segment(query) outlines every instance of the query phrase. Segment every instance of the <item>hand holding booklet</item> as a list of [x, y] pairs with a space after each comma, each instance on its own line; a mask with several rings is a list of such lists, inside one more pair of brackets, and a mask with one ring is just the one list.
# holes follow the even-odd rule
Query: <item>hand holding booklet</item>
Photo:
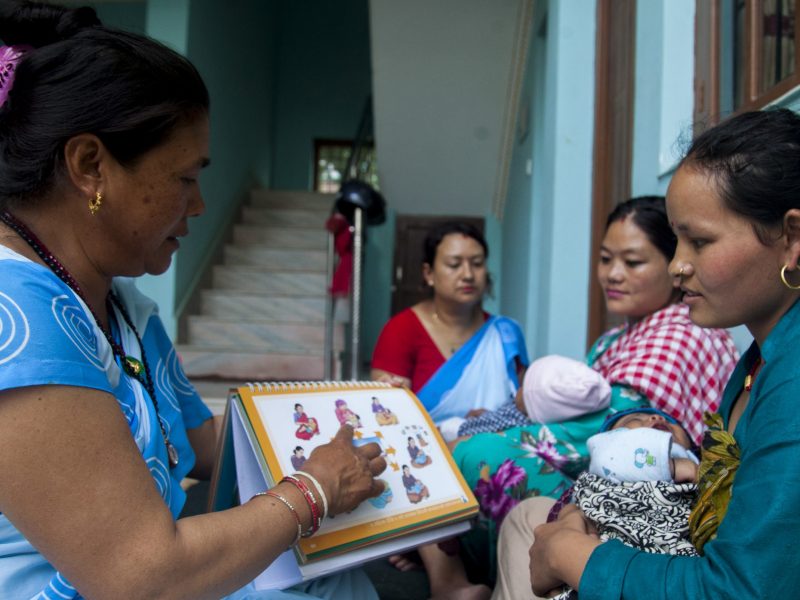
[[259, 589], [282, 588], [384, 556], [457, 535], [469, 528], [468, 520], [478, 513], [478, 505], [428, 414], [414, 394], [407, 389], [376, 382], [284, 382], [278, 383], [249, 384], [230, 392], [219, 460], [212, 483], [210, 510], [219, 510], [232, 505], [235, 487], [242, 502], [274, 485], [285, 476], [301, 470], [306, 459], [317, 446], [330, 442], [344, 423], [354, 428], [354, 444], [361, 445], [375, 442], [380, 446], [388, 467], [378, 478], [383, 487], [381, 494], [364, 502], [352, 512], [324, 519], [318, 532], [282, 555], [255, 581]]

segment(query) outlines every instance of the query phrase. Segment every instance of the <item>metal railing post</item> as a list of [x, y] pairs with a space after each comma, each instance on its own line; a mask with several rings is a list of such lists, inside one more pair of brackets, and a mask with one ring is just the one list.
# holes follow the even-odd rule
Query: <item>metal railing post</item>
[[332, 294], [330, 288], [333, 278], [334, 268], [334, 233], [329, 232], [327, 246], [326, 269], [326, 287], [327, 285], [325, 300], [325, 332], [323, 357], [324, 363], [324, 379], [328, 380], [332, 379], [333, 373], [333, 345], [334, 323], [334, 304]]
[[351, 292], [351, 346], [350, 379], [355, 380], [359, 379], [360, 351], [360, 325], [362, 282], [363, 244], [363, 210], [359, 207], [355, 207], [354, 216], [353, 259], [353, 268]]

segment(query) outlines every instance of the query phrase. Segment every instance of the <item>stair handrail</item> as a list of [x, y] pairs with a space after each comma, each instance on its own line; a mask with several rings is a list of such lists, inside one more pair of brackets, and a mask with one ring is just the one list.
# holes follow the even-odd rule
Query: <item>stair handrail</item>
[[[350, 379], [354, 380], [359, 379], [362, 286], [365, 216], [361, 207], [355, 206], [352, 217], [353, 247], [353, 269], [350, 287], [350, 336], [349, 355]], [[344, 173], [343, 186], [349, 181], [361, 181], [359, 166], [365, 164], [362, 156], [368, 142], [372, 141], [374, 124], [373, 118], [372, 99], [371, 93], [366, 98]], [[324, 358], [325, 379], [332, 379], [334, 374], [333, 340], [334, 334], [334, 316], [335, 306], [329, 286], [326, 296]], [[334, 232], [329, 232], [327, 263], [327, 280], [330, 285], [335, 267], [334, 246]], [[362, 169], [363, 174], [367, 172], [369, 164], [366, 169]]]

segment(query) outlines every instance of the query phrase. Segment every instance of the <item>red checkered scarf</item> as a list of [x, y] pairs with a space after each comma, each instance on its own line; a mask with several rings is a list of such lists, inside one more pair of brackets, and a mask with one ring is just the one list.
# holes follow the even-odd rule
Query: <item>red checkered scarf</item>
[[623, 326], [607, 332], [603, 337], [609, 338], [623, 329], [621, 333], [592, 365], [611, 384], [625, 384], [644, 394], [653, 406], [670, 414], [683, 424], [697, 444], [701, 441], [704, 429], [703, 412], [717, 410], [726, 384], [739, 357], [731, 337], [726, 330], [700, 328], [688, 319], [688, 305], [673, 304], [630, 326]]

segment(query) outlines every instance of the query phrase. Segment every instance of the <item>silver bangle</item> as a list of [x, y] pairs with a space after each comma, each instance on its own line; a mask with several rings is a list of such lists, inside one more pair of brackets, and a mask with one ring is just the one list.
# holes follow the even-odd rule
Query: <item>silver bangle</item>
[[293, 546], [297, 544], [301, 538], [302, 534], [302, 525], [298, 513], [291, 503], [284, 497], [280, 494], [271, 490], [265, 491], [254, 494], [251, 500], [259, 496], [267, 496], [279, 500], [287, 507], [288, 507], [296, 521], [297, 525], [297, 533], [295, 538], [289, 546]]
[[304, 471], [300, 470], [293, 475], [302, 475], [313, 483], [317, 489], [321, 498], [323, 506], [323, 514], [320, 520], [324, 519], [328, 514], [328, 503], [327, 498], [324, 491], [322, 487], [316, 478], [308, 473]]

